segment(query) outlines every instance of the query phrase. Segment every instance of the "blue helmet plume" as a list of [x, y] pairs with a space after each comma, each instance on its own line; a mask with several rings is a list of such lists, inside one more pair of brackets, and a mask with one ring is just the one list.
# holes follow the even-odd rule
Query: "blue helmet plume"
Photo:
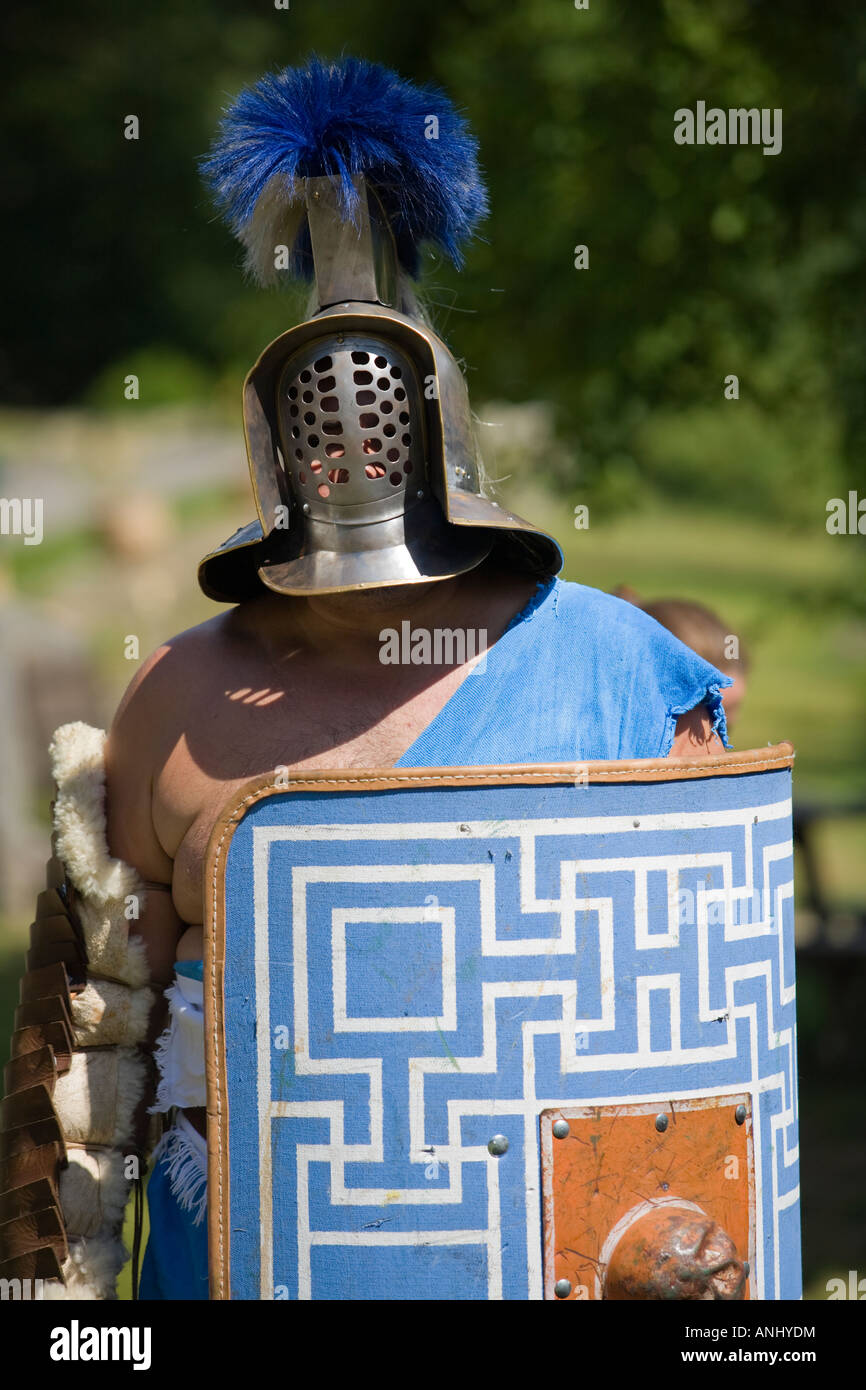
[[[252, 229], [264, 206], [273, 227], [274, 203], [282, 217], [302, 200], [299, 180], [323, 175], [336, 176], [340, 180], [342, 212], [354, 220], [358, 196], [351, 176], [362, 173], [377, 193], [394, 234], [401, 266], [413, 277], [419, 271], [419, 245], [427, 240], [440, 248], [458, 267], [462, 261], [460, 246], [487, 211], [487, 193], [477, 164], [477, 142], [447, 97], [435, 87], [413, 85], [385, 67], [352, 57], [327, 64], [314, 55], [306, 66], [268, 75], [242, 93], [225, 115], [212, 150], [202, 164], [203, 173], [229, 226], [247, 247], [251, 264], [265, 282], [271, 277], [267, 266], [257, 268], [255, 246], [263, 237]], [[295, 268], [304, 261], [295, 254]]]

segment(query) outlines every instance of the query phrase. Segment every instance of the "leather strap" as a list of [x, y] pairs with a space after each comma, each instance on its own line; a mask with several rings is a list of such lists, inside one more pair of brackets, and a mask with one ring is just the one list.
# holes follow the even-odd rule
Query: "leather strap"
[[15, 1057], [4, 1067], [4, 1087], [6, 1096], [12, 1096], [35, 1085], [42, 1084], [53, 1094], [58, 1072], [54, 1049], [47, 1044]]
[[6, 1279], [33, 1280], [38, 1279], [49, 1280], [53, 1279], [62, 1281], [62, 1273], [61, 1264], [56, 1251], [49, 1243], [38, 1249], [3, 1261], [0, 1265], [0, 1278]]
[[8, 1158], [48, 1143], [59, 1143], [65, 1160], [65, 1147], [62, 1129], [54, 1108], [48, 1086], [37, 1084], [4, 1099], [0, 1108], [0, 1156]]
[[75, 1044], [71, 1018], [72, 1002], [66, 968], [61, 960], [29, 971], [22, 978], [19, 987], [20, 1004], [15, 1015], [15, 1031], [12, 1042], [12, 1056], [16, 1057], [47, 1046], [53, 1047], [57, 1055], [58, 1071], [64, 1072], [68, 1069], [70, 1056]]
[[61, 1127], [55, 1117], [54, 1119], [38, 1121], [0, 1133], [0, 1159], [10, 1159], [47, 1145], [55, 1145], [61, 1157], [61, 1164], [66, 1162], [66, 1149]]
[[67, 1009], [67, 1013], [71, 1014], [71, 1001], [68, 975], [63, 962], [56, 962], [27, 972], [20, 981], [19, 990], [20, 1003], [24, 1004], [57, 996], [62, 999]]
[[140, 1261], [140, 1255], [144, 1224], [144, 1196], [143, 1175], [141, 1172], [134, 1182], [134, 1217], [132, 1259], [132, 1301], [139, 1301]]
[[[67, 871], [62, 859], [53, 853], [46, 863], [46, 885], [47, 889], [65, 887], [67, 880]], [[52, 800], [50, 807], [53, 816], [56, 803]], [[54, 847], [57, 835], [52, 835], [52, 847]]]
[[55, 940], [39, 941], [26, 952], [26, 964], [28, 972], [35, 972], [49, 964], [59, 962], [64, 964], [73, 978], [83, 975], [84, 968], [77, 943], [73, 940], [61, 941]]
[[60, 995], [55, 995], [18, 1005], [15, 1014], [14, 1028], [18, 1029], [44, 1023], [61, 1022], [72, 1036], [73, 1025], [68, 1006], [69, 1000]]
[[47, 1245], [54, 1250], [59, 1260], [65, 1259], [69, 1251], [62, 1220], [57, 1206], [53, 1205], [43, 1209], [18, 1215], [0, 1225], [0, 1249], [3, 1253], [4, 1260], [11, 1260], [24, 1255], [32, 1254]]
[[72, 924], [72, 919], [68, 912], [66, 902], [67, 890], [63, 884], [46, 888], [38, 894], [37, 899], [35, 913], [37, 920], [55, 915], [62, 916]]
[[68, 914], [64, 912], [51, 911], [43, 915], [38, 914], [30, 927], [31, 945], [38, 941], [47, 941], [51, 940], [64, 941], [68, 940], [79, 941], [79, 933]]
[[85, 982], [87, 957], [83, 933], [76, 911], [76, 898], [62, 861], [53, 854], [46, 867], [46, 888], [38, 895], [26, 961], [27, 972], [20, 983], [10, 1060], [4, 1070], [5, 1097], [0, 1108], [0, 1275], [5, 1278], [62, 1280], [62, 1263], [69, 1254], [59, 1195], [60, 1169], [67, 1163], [63, 1131], [52, 1101], [58, 1077], [69, 1072], [74, 1045], [71, 989]]
[[7, 1193], [26, 1186], [43, 1178], [47, 1178], [55, 1188], [62, 1156], [60, 1147], [55, 1141], [42, 1146], [38, 1146], [6, 1158], [0, 1161], [0, 1191]]
[[31, 973], [56, 962], [64, 963], [73, 979], [85, 979], [87, 958], [81, 926], [71, 909], [72, 890], [65, 878], [38, 894], [35, 919], [30, 928], [30, 950], [27, 957], [27, 968]]
[[5, 1132], [47, 1120], [57, 1119], [49, 1090], [44, 1084], [37, 1084], [4, 1099], [0, 1105], [0, 1129]]
[[0, 1225], [13, 1220], [20, 1216], [46, 1210], [57, 1204], [58, 1200], [57, 1188], [49, 1177], [43, 1177], [22, 1185], [13, 1190], [0, 1194]]
[[31, 1025], [16, 1030], [12, 1035], [11, 1056], [15, 1059], [48, 1046], [54, 1051], [58, 1074], [63, 1074], [69, 1069], [73, 1044], [72, 1034], [66, 1022], [62, 1018], [54, 1021]]

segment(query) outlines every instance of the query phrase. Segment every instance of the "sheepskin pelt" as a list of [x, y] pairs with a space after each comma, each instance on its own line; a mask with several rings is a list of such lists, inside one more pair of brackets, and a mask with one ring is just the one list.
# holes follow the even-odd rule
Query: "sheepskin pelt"
[[99, 1300], [116, 1298], [116, 1280], [128, 1256], [121, 1237], [123, 1215], [131, 1190], [130, 1172], [124, 1151], [133, 1136], [135, 1111], [145, 1096], [148, 1065], [136, 1045], [145, 1040], [154, 993], [148, 985], [149, 969], [143, 941], [129, 934], [130, 919], [139, 916], [145, 904], [145, 887], [136, 869], [109, 854], [105, 809], [105, 733], [82, 723], [72, 723], [57, 729], [50, 750], [57, 791], [54, 807], [54, 853], [62, 860], [76, 896], [74, 907], [83, 930], [87, 959], [87, 984], [72, 995], [72, 1016], [76, 1047], [69, 1070], [58, 1078], [52, 1099], [67, 1142], [68, 1163], [59, 1176], [60, 1197], [70, 1250], [63, 1266], [64, 1283], [48, 1281], [44, 1297], [53, 1300]]
[[84, 933], [90, 970], [95, 974], [137, 988], [147, 984], [149, 973], [144, 944], [129, 934], [128, 905], [135, 899], [140, 914], [145, 902], [145, 888], [137, 870], [109, 854], [107, 841], [105, 799], [105, 732], [77, 721], [57, 729], [50, 747], [53, 773], [57, 788], [54, 810], [55, 848], [78, 895], [77, 907]]
[[116, 1285], [119, 1274], [128, 1257], [128, 1253], [119, 1238], [110, 1234], [69, 1241], [69, 1255], [62, 1267], [65, 1284], [53, 1280], [45, 1282], [43, 1296], [46, 1301], [82, 1301], [113, 1300], [117, 1298]]

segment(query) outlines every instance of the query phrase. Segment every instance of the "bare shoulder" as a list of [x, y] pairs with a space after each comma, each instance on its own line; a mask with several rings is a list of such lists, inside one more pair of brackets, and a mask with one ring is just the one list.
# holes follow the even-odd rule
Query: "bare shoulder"
[[171, 878], [171, 862], [159, 842], [151, 819], [153, 783], [186, 726], [189, 714], [226, 658], [233, 627], [231, 609], [160, 644], [139, 666], [121, 700], [113, 720], [106, 745], [106, 808], [111, 852], [133, 864], [147, 878], [167, 883]]
[[220, 613], [210, 620], [180, 633], [162, 643], [146, 657], [134, 674], [118, 706], [109, 735], [109, 745], [118, 748], [130, 742], [140, 748], [142, 740], [152, 749], [158, 747], [161, 736], [168, 737], [180, 714], [212, 668], [223, 661], [231, 639], [232, 613]]

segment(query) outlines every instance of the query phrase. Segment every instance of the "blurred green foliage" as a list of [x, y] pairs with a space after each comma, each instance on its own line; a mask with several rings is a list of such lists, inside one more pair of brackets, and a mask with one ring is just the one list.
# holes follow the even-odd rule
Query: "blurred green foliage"
[[[862, 600], [862, 565], [849, 537], [830, 537], [822, 526], [805, 535], [762, 517], [711, 514], [707, 508], [646, 502], [638, 512], [607, 515], [594, 504], [588, 530], [565, 530], [553, 499], [508, 487], [509, 505], [556, 533], [565, 551], [567, 577], [611, 592], [625, 582], [644, 600], [679, 597], [709, 604], [749, 651], [752, 662], [742, 713], [731, 733], [733, 746], [742, 750], [790, 739], [797, 752], [795, 784], [799, 798], [838, 805], [863, 802], [866, 736], [862, 714], [866, 675], [866, 623], [851, 607]], [[822, 867], [833, 879], [842, 900], [865, 902], [864, 819], [834, 828], [832, 851], [825, 840], [821, 846]]]
[[[296, 297], [256, 291], [241, 279], [238, 249], [214, 218], [195, 170], [228, 99], [266, 70], [345, 49], [391, 65], [414, 80], [440, 82], [466, 111], [480, 139], [493, 210], [460, 275], [431, 257], [424, 283], [438, 326], [467, 365], [474, 400], [551, 400], [561, 442], [554, 480], [561, 489], [626, 509], [651, 493], [822, 526], [825, 500], [861, 483], [866, 421], [862, 386], [866, 188], [860, 120], [866, 76], [866, 14], [847, 0], [789, 0], [783, 7], [756, 0], [633, 0], [576, 10], [569, 0], [356, 0], [276, 8], [230, 0], [85, 0], [47, 12], [16, 0], [0, 18], [8, 65], [0, 105], [9, 150], [3, 187], [7, 321], [15, 325], [0, 359], [0, 399], [18, 405], [120, 404], [127, 372], [143, 372], [141, 404], [203, 397], [245, 371], [268, 340], [299, 317]], [[776, 157], [751, 147], [681, 147], [672, 140], [675, 109], [707, 105], [782, 108], [784, 146]], [[723, 399], [724, 377], [739, 376], [740, 401]], [[140, 140], [122, 137], [127, 114], [140, 118]], [[589, 246], [590, 269], [573, 268], [577, 244]]]
[[86, 392], [85, 401], [87, 405], [110, 410], [119, 408], [118, 383], [133, 375], [138, 379], [138, 394], [136, 398], [146, 406], [155, 406], [180, 404], [203, 399], [210, 394], [211, 383], [203, 365], [184, 353], [168, 347], [153, 346], [133, 350], [121, 362], [113, 362], [102, 369]]

